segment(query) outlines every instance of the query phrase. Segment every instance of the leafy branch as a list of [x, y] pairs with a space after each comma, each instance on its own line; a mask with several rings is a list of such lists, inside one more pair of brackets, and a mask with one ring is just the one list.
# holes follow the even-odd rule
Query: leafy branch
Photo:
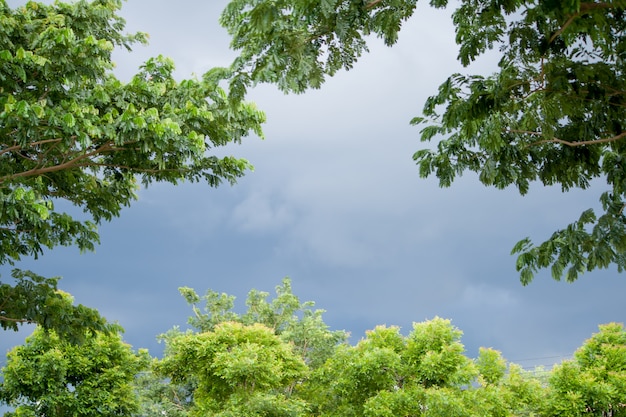
[[549, 39], [549, 43], [551, 43], [557, 38], [579, 17], [590, 12], [590, 11], [598, 9], [614, 9], [616, 8], [614, 4], [607, 2], [600, 3], [592, 2], [583, 2], [579, 4], [579, 11], [571, 15], [568, 19]]

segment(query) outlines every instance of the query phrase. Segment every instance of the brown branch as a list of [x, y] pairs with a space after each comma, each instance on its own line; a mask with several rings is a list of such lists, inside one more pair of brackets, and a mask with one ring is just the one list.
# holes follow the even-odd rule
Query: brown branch
[[[41, 167], [40, 166], [15, 174], [0, 177], [0, 184], [7, 180], [11, 180], [15, 178], [36, 176], [71, 168], [106, 167], [125, 169], [131, 172], [136, 173], [152, 174], [156, 173], [175, 172], [181, 173], [192, 171], [188, 168], [141, 168], [124, 165], [101, 163], [89, 160], [89, 162], [83, 161], [94, 156], [101, 155], [110, 152], [128, 150], [128, 148], [115, 146], [111, 141], [92, 151], [78, 155], [71, 159], [64, 159], [62, 162], [55, 165]], [[60, 139], [40, 141], [39, 143], [52, 142], [58, 142]], [[20, 149], [19, 144], [12, 148]]]
[[[56, 139], [50, 139], [33, 142], [29, 144], [29, 147], [33, 147], [49, 143], [58, 143], [62, 141], [61, 137]], [[22, 149], [24, 149], [24, 146], [20, 145], [14, 145], [7, 148], [0, 150], [0, 155], [10, 152]]]
[[[178, 172], [177, 173], [191, 172], [191, 169], [187, 168], [140, 168], [123, 165], [109, 164], [93, 162], [74, 163], [70, 162], [44, 168], [34, 169], [27, 171], [2, 178], [0, 176], [0, 184], [8, 179], [12, 179], [17, 177], [34, 176], [69, 168], [107, 167], [112, 168], [124, 169], [137, 174], [149, 174]], [[49, 195], [59, 195], [55, 193], [49, 193]]]
[[6, 321], [18, 323], [31, 324], [36, 322], [34, 320], [24, 319], [17, 319], [4, 316], [0, 316], [0, 321]]
[[50, 139], [33, 142], [29, 145], [33, 146], [37, 146], [49, 143], [59, 143], [64, 139], [60, 138], [55, 138], [57, 139]]
[[580, 11], [579, 12], [572, 15], [559, 29], [559, 30], [554, 33], [550, 38], [548, 42], [548, 43], [552, 43], [557, 37], [561, 35], [566, 28], [581, 14]]
[[0, 150], [0, 155], [2, 155], [6, 153], [16, 151], [22, 149], [21, 145], [16, 145]]
[[368, 10], [372, 9], [374, 7], [378, 4], [382, 2], [384, 0], [373, 0], [371, 1], [365, 5], [365, 9]]
[[[36, 168], [9, 176], [2, 179], [0, 181], [1, 182], [6, 179], [12, 179], [20, 177], [26, 177], [44, 174], [50, 172], [54, 172], [72, 167], [81, 166], [78, 162], [85, 159], [108, 151], [113, 150], [113, 145], [109, 142], [94, 150], [83, 154], [60, 164], [41, 168]], [[92, 164], [82, 165], [82, 166], [87, 166]]]
[[[620, 134], [612, 137], [594, 140], [574, 142], [569, 141], [554, 137], [554, 138], [537, 141], [529, 144], [531, 146], [547, 143], [559, 143], [571, 147], [575, 147], [587, 145], [593, 145], [597, 144], [613, 142], [621, 139], [626, 137], [626, 131]], [[539, 136], [544, 135], [540, 132], [529, 131], [519, 130], [509, 130], [505, 133], [518, 133]]]
[[594, 9], [601, 9], [599, 8], [606, 9], [615, 8], [615, 5], [611, 2], [596, 3], [594, 2], [584, 2], [580, 4], [580, 12], [587, 12]]

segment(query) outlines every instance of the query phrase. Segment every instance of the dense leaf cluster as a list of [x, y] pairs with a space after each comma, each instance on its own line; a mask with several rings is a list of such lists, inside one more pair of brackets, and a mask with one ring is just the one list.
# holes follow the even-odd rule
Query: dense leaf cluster
[[[236, 322], [246, 325], [261, 324], [272, 330], [276, 335], [287, 342], [292, 344], [304, 361], [312, 368], [317, 368], [328, 358], [337, 344], [345, 341], [349, 335], [343, 331], [330, 331], [322, 318], [324, 310], [314, 309], [315, 303], [310, 301], [301, 302], [297, 296], [293, 294], [290, 279], [286, 278], [276, 288], [276, 297], [268, 302], [269, 293], [252, 289], [248, 294], [246, 301], [247, 310], [245, 314], [239, 314], [234, 311], [235, 297], [222, 293], [221, 294], [209, 289], [204, 296], [200, 297], [193, 289], [186, 287], [181, 287], [180, 292], [192, 309], [195, 315], [189, 318], [188, 323], [199, 332], [211, 331], [218, 325], [225, 322]], [[197, 305], [202, 301], [206, 304], [202, 309]], [[165, 335], [165, 341], [172, 335]]]
[[[181, 294], [192, 308], [193, 314], [187, 322], [196, 330], [182, 333], [177, 327], [160, 337], [166, 342], [165, 356], [153, 366], [155, 372], [144, 377], [143, 396], [154, 398], [153, 393], [163, 391], [163, 377], [174, 382], [171, 391], [148, 406], [155, 417], [169, 410], [188, 411], [193, 415], [300, 416], [307, 412], [309, 407], [305, 399], [295, 395], [297, 388], [311, 372], [321, 368], [334, 353], [337, 345], [346, 341], [348, 335], [342, 331], [331, 331], [322, 318], [323, 310], [314, 309], [314, 302], [302, 302], [293, 294], [290, 281], [287, 277], [276, 288], [276, 296], [268, 302], [269, 293], [252, 289], [246, 300], [247, 311], [242, 314], [235, 312], [234, 296], [209, 290], [201, 298], [192, 288], [180, 287]], [[170, 394], [181, 392], [188, 394], [184, 396]], [[204, 301], [203, 309], [197, 305]]]
[[[438, 318], [415, 324], [408, 335], [403, 335], [398, 327], [377, 326], [354, 346], [338, 338], [323, 360], [314, 363], [301, 356], [301, 343], [289, 338], [289, 332], [282, 330], [305, 322], [300, 310], [284, 309], [286, 303], [303, 306], [292, 293], [289, 280], [284, 280], [272, 302], [265, 301], [268, 294], [253, 290], [249, 293], [246, 312], [241, 315], [233, 311], [233, 296], [207, 291], [205, 314], [195, 306], [201, 299], [189, 288], [180, 289], [194, 310], [190, 323], [204, 323], [206, 327], [183, 332], [176, 329], [164, 336], [167, 346], [164, 358], [154, 363], [151, 388], [142, 393], [161, 392], [163, 386], [170, 386], [170, 392], [187, 392], [185, 402], [175, 397], [162, 397], [152, 409], [155, 416], [164, 411], [175, 409], [175, 415], [327, 417], [460, 416], [553, 416], [557, 415], [626, 416], [626, 330], [622, 324], [612, 323], [604, 325], [576, 351], [572, 359], [564, 361], [552, 370], [526, 371], [518, 365], [506, 361], [497, 350], [481, 348], [476, 359], [469, 359], [461, 342], [462, 332], [448, 320]], [[332, 338], [333, 334], [320, 319], [316, 326], [306, 326], [309, 335], [322, 334]], [[307, 342], [313, 352], [326, 345], [326, 338], [310, 337]], [[168, 377], [159, 381], [157, 374]]]
[[45, 278], [28, 271], [16, 270], [11, 274], [16, 281], [16, 285], [0, 284], [0, 327], [4, 330], [12, 330], [17, 331], [20, 324], [37, 324], [45, 331], [53, 330], [67, 341], [74, 343], [83, 341], [92, 331], [108, 331], [112, 328], [97, 311], [82, 305], [75, 306], [71, 297], [57, 289], [58, 278]]
[[37, 329], [25, 342], [22, 346], [15, 347], [8, 355], [9, 361], [3, 369], [3, 382], [0, 388], [0, 397], [2, 401], [15, 407], [15, 411], [6, 413], [7, 416], [48, 416], [52, 417], [73, 416], [127, 416], [139, 411], [139, 403], [135, 393], [134, 384], [135, 375], [147, 366], [149, 359], [146, 352], [134, 353], [129, 345], [122, 342], [120, 334], [116, 332], [104, 333], [94, 332], [80, 344], [70, 343], [53, 332], [47, 332]]

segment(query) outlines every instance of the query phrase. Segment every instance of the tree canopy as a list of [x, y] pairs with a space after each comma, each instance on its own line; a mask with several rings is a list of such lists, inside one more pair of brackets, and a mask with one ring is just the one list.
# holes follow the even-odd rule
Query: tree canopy
[[258, 290], [249, 291], [245, 309], [241, 314], [234, 310], [234, 297], [209, 290], [201, 298], [191, 288], [180, 288], [193, 310], [189, 323], [194, 327], [185, 331], [175, 328], [160, 336], [165, 343], [164, 357], [150, 359], [145, 349], [135, 353], [121, 338], [119, 325], [107, 333], [90, 331], [81, 344], [72, 343], [54, 332], [39, 327], [24, 343], [9, 352], [0, 383], [0, 402], [15, 407], [10, 416], [94, 416], [98, 415], [175, 416], [343, 417], [444, 416], [624, 416], [626, 412], [626, 331], [620, 323], [603, 324], [572, 356], [550, 370], [527, 370], [506, 360], [498, 350], [480, 347], [476, 358], [469, 357], [462, 342], [463, 332], [446, 319], [438, 317], [414, 324], [406, 333], [396, 326], [376, 326], [354, 344], [349, 343], [343, 331], [330, 331], [311, 302], [301, 303], [291, 290], [290, 280], [286, 279], [276, 289], [276, 296], [268, 301], [269, 294]]
[[580, 415], [601, 416], [626, 416], [626, 404], [623, 400], [626, 396], [626, 330], [622, 324], [614, 323], [599, 325], [599, 332], [595, 334], [582, 345], [575, 353], [573, 359], [562, 363], [554, 368], [550, 377], [550, 386], [546, 410], [549, 415], [564, 416]]
[[6, 403], [15, 407], [15, 411], [4, 415], [27, 416], [43, 415], [50, 416], [112, 416], [129, 415], [139, 410], [139, 403], [134, 390], [134, 379], [148, 364], [147, 352], [134, 353], [129, 345], [122, 341], [119, 330], [107, 333], [91, 332], [82, 344], [75, 344], [61, 338], [53, 331], [46, 332], [39, 326], [23, 345], [14, 348], [7, 354], [7, 364], [2, 368], [3, 381], [0, 385], [0, 397]]
[[269, 293], [253, 289], [248, 294], [245, 313], [240, 314], [235, 311], [235, 297], [209, 289], [202, 297], [189, 287], [180, 288], [181, 294], [191, 306], [193, 313], [188, 322], [194, 329], [184, 332], [175, 328], [161, 336], [166, 345], [164, 357], [153, 364], [153, 373], [142, 378], [141, 397], [147, 411], [155, 416], [165, 412], [177, 415], [204, 415], [229, 416], [233, 415], [260, 416], [305, 416], [308, 408], [307, 401], [297, 395], [298, 387], [312, 371], [318, 369], [333, 355], [338, 344], [345, 342], [347, 335], [344, 331], [331, 331], [322, 318], [323, 310], [313, 309], [314, 302], [301, 302], [292, 291], [290, 279], [286, 278], [276, 288], [276, 296], [268, 301]]
[[[458, 58], [463, 65], [469, 64], [490, 49], [499, 48], [500, 56], [497, 71], [490, 75], [451, 74], [424, 104], [422, 114], [410, 122], [422, 126], [420, 138], [425, 142], [433, 141], [434, 145], [417, 151], [413, 156], [422, 177], [436, 175], [441, 186], [450, 186], [456, 177], [467, 171], [475, 171], [484, 185], [500, 188], [515, 186], [522, 195], [528, 192], [532, 183], [560, 186], [564, 192], [576, 188], [586, 189], [595, 178], [601, 178], [609, 187], [599, 198], [601, 210], [586, 209], [580, 217], [538, 245], [525, 237], [513, 247], [512, 253], [518, 254], [516, 266], [523, 284], [530, 283], [538, 269], [550, 268], [553, 278], [574, 281], [584, 272], [615, 265], [621, 272], [626, 265], [625, 184], [626, 131], [625, 80], [626, 36], [625, 1], [596, 2], [575, 0], [562, 2], [461, 0], [452, 15], [459, 51]], [[415, 12], [416, 0], [379, 0], [363, 1], [341, 0], [232, 0], [222, 14], [221, 22], [233, 37], [232, 47], [241, 53], [233, 65], [233, 84], [242, 88], [261, 82], [276, 83], [281, 90], [299, 92], [322, 86], [325, 78], [342, 69], [350, 69], [367, 49], [367, 36], [376, 34], [389, 46], [397, 41], [402, 24]], [[447, 0], [431, 0], [430, 5], [437, 8], [448, 7]]]
[[[101, 0], [46, 4], [34, 2], [12, 9], [4, 0], [0, 1], [0, 264], [12, 264], [24, 257], [38, 257], [46, 248], [75, 245], [81, 250], [92, 250], [99, 240], [97, 225], [116, 216], [135, 199], [139, 185], [155, 182], [203, 181], [214, 187], [225, 181], [232, 183], [252, 167], [246, 159], [214, 155], [213, 149], [238, 142], [252, 131], [262, 135], [260, 128], [265, 116], [252, 105], [232, 98], [219, 86], [223, 72], [218, 69], [211, 70], [200, 78], [178, 81], [173, 78], [174, 62], [162, 56], [148, 59], [127, 83], [114, 76], [111, 55], [115, 48], [131, 48], [134, 44], [146, 42], [146, 34], [124, 34], [125, 21], [118, 15], [122, 0]], [[38, 320], [34, 315], [20, 317], [19, 311], [6, 311], [8, 305], [3, 303], [0, 320], [3, 328], [15, 326], [4, 324], [4, 317], [25, 321]]]
[[303, 415], [305, 404], [300, 400], [290, 398], [290, 387], [305, 376], [307, 368], [303, 360], [289, 344], [282, 340], [269, 328], [261, 324], [245, 325], [234, 322], [222, 322], [208, 332], [186, 334], [170, 339], [166, 355], [156, 368], [166, 376], [171, 378], [173, 383], [197, 383], [193, 396], [193, 415], [204, 415], [227, 416], [232, 415], [265, 416], [270, 409], [273, 416]]
[[[255, 290], [249, 291], [245, 313], [234, 312], [234, 297], [209, 290], [201, 298], [191, 288], [181, 288], [181, 292], [194, 309], [189, 321], [194, 328], [184, 332], [174, 329], [163, 336], [166, 346], [164, 358], [153, 363], [150, 383], [142, 392], [142, 403], [150, 405], [148, 415], [161, 415], [164, 411], [173, 415], [260, 416], [380, 417], [405, 416], [522, 416], [623, 415], [626, 340], [624, 326], [617, 323], [605, 324], [575, 352], [573, 359], [564, 361], [550, 370], [528, 370], [508, 361], [495, 349], [481, 347], [475, 359], [468, 357], [461, 340], [463, 332], [446, 319], [437, 317], [415, 324], [405, 335], [398, 326], [378, 326], [353, 345], [329, 331], [321, 319], [313, 326], [302, 313], [313, 303], [301, 303], [291, 290], [290, 280], [286, 279], [276, 289], [276, 298], [267, 301], [268, 294]], [[302, 356], [302, 338], [293, 339], [290, 328], [308, 329], [307, 345], [314, 352], [327, 352], [321, 361], [311, 361], [309, 356]], [[335, 339], [332, 348], [326, 349], [329, 339]], [[203, 310], [197, 306], [202, 299], [206, 302]]]

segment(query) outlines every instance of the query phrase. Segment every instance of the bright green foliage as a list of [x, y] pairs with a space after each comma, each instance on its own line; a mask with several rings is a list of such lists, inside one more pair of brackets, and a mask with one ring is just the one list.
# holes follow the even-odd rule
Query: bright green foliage
[[[274, 372], [278, 367], [294, 365], [288, 363], [293, 357], [298, 358], [298, 363], [305, 364], [306, 368], [294, 364], [296, 372], [301, 372], [300, 380], [309, 372], [321, 366], [334, 352], [336, 346], [348, 338], [344, 331], [330, 331], [322, 319], [323, 310], [313, 310], [314, 302], [300, 302], [298, 297], [293, 294], [290, 280], [286, 278], [276, 288], [276, 297], [268, 301], [268, 293], [256, 290], [250, 290], [246, 303], [248, 310], [242, 315], [234, 311], [235, 297], [210, 290], [201, 298], [193, 289], [186, 287], [180, 288], [181, 294], [191, 306], [194, 314], [188, 322], [198, 333], [191, 332], [183, 333], [176, 328], [160, 337], [166, 342], [166, 354], [162, 361], [155, 364], [155, 373], [143, 377], [139, 380], [143, 405], [142, 414], [157, 416], [160, 412], [173, 413], [183, 416], [190, 412], [199, 413], [207, 407], [226, 416], [230, 412], [238, 412], [242, 415], [264, 415], [300, 415], [305, 408], [305, 402], [295, 397], [299, 389], [299, 384], [275, 381], [268, 386], [255, 379], [261, 378], [265, 368], [255, 371], [252, 364], [263, 355], [259, 350], [275, 348], [262, 343], [279, 343], [280, 349], [289, 348], [288, 359], [276, 356], [270, 358], [265, 365]], [[252, 379], [254, 389], [246, 391], [241, 385], [226, 394], [208, 393], [202, 384], [202, 369], [209, 369], [214, 359], [206, 358], [194, 361], [194, 369], [184, 370], [192, 356], [184, 356], [180, 347], [199, 340], [208, 343], [207, 338], [233, 330], [246, 337], [259, 333], [258, 346], [240, 349], [236, 354], [223, 356], [225, 366], [236, 366], [241, 372], [253, 372]], [[176, 372], [184, 373], [180, 377], [169, 379]], [[232, 378], [234, 374], [226, 377], [220, 373], [217, 379]], [[159, 378], [158, 373], [168, 377], [167, 381]], [[201, 308], [197, 305], [203, 301], [205, 305]], [[199, 395], [204, 399], [199, 403]], [[180, 365], [181, 371], [175, 371]], [[227, 363], [232, 358], [233, 364]], [[274, 336], [269, 337], [267, 331]]]
[[480, 382], [484, 385], [494, 384], [501, 380], [506, 371], [506, 362], [499, 352], [495, 350], [480, 347], [479, 351], [479, 355], [475, 362], [480, 374]]
[[[247, 160], [211, 155], [212, 148], [238, 142], [251, 131], [261, 134], [260, 128], [265, 116], [252, 105], [230, 99], [218, 85], [220, 71], [211, 71], [200, 79], [177, 81], [172, 76], [175, 64], [165, 57], [150, 58], [128, 82], [119, 81], [112, 73], [111, 53], [115, 47], [129, 47], [137, 42], [145, 42], [145, 34], [124, 35], [124, 20], [117, 15], [122, 0], [101, 0], [46, 4], [32, 2], [12, 10], [4, 0], [0, 0], [0, 264], [11, 264], [25, 256], [38, 257], [47, 247], [76, 245], [81, 250], [92, 250], [98, 241], [97, 224], [119, 215], [121, 210], [135, 199], [139, 183], [194, 181], [203, 180], [212, 187], [224, 181], [233, 182], [251, 167]], [[86, 216], [74, 217], [64, 211], [70, 205], [85, 211]], [[12, 306], [30, 303], [34, 298], [11, 299]], [[16, 317], [11, 311], [9, 318], [25, 321], [38, 320], [39, 316]]]
[[[261, 324], [271, 329], [285, 341], [291, 343], [307, 364], [313, 368], [320, 366], [332, 353], [336, 345], [346, 340], [347, 334], [342, 331], [330, 331], [322, 318], [323, 310], [313, 308], [315, 303], [310, 301], [301, 303], [299, 299], [292, 291], [290, 278], [286, 278], [276, 288], [276, 297], [268, 303], [267, 299], [269, 293], [252, 289], [249, 293], [246, 302], [248, 308], [245, 314], [239, 315], [233, 311], [235, 298], [224, 293], [220, 294], [209, 289], [204, 297], [200, 298], [194, 290], [187, 287], [180, 288], [181, 293], [192, 307], [194, 314], [189, 320], [189, 324], [201, 332], [211, 331], [220, 323], [228, 321], [239, 322], [246, 325]], [[205, 303], [204, 313], [197, 305], [202, 299]]]
[[611, 323], [599, 326], [600, 331], [587, 341], [575, 353], [573, 360], [564, 362], [553, 370], [550, 380], [550, 386], [549, 397], [546, 408], [546, 414], [554, 416], [626, 416], [626, 348], [626, 330], [622, 324]]
[[545, 389], [540, 379], [532, 372], [525, 371], [518, 365], [506, 362], [499, 352], [492, 349], [481, 348], [478, 357], [475, 361], [479, 371], [479, 375], [477, 379], [477, 389], [469, 390], [464, 392], [467, 408], [472, 411], [473, 415], [506, 416], [534, 416], [541, 407], [545, 394]]
[[123, 342], [118, 332], [105, 333], [95, 332], [90, 334], [82, 344], [73, 344], [60, 338], [53, 332], [47, 332], [39, 328], [26, 339], [25, 345], [14, 347], [7, 356], [7, 365], [2, 369], [4, 381], [0, 387], [0, 395], [3, 401], [12, 406], [16, 407], [14, 412], [4, 415], [15, 416], [114, 416], [129, 415], [138, 409], [138, 402], [133, 386], [135, 375], [147, 366], [148, 357], [146, 353], [135, 354], [129, 345]]
[[316, 404], [319, 414], [325, 416], [347, 416], [362, 415], [364, 403], [380, 391], [389, 391], [399, 384], [404, 375], [401, 354], [404, 348], [405, 342], [397, 327], [387, 328], [379, 325], [375, 330], [367, 332], [367, 337], [354, 346], [343, 345], [339, 346], [335, 354], [313, 375], [312, 379], [304, 389], [307, 397], [311, 403]]
[[431, 407], [451, 416], [452, 409], [464, 409], [462, 391], [478, 374], [472, 361], [464, 355], [464, 349], [460, 341], [461, 332], [450, 324], [449, 320], [436, 318], [430, 321], [415, 324], [412, 332], [406, 337], [401, 335], [397, 327], [379, 327], [367, 333], [366, 337], [353, 347], [345, 345], [340, 346], [335, 354], [317, 371], [304, 389], [310, 398], [309, 402], [317, 404], [321, 416], [385, 416], [418, 414]]
[[109, 332], [111, 328], [96, 310], [88, 308], [82, 305], [74, 306], [72, 298], [67, 294], [57, 290], [58, 278], [45, 278], [28, 271], [23, 271], [15, 269], [12, 274], [16, 281], [16, 285], [0, 284], [0, 328], [17, 331], [20, 324], [28, 323], [32, 324], [37, 323], [45, 330], [53, 330], [67, 340], [71, 342], [79, 342], [83, 341], [88, 331], [100, 331]]
[[258, 416], [291, 416], [304, 415], [305, 403], [300, 400], [290, 397], [294, 384], [306, 376], [307, 368], [303, 360], [295, 353], [290, 345], [282, 340], [270, 329], [260, 324], [246, 325], [234, 322], [223, 322], [215, 326], [211, 331], [200, 333], [188, 333], [169, 339], [165, 357], [157, 365], [156, 369], [176, 384], [183, 384], [191, 381], [198, 384], [193, 394], [194, 402], [191, 415], [231, 416], [235, 415]]
[[[601, 213], [588, 209], [575, 221], [537, 246], [527, 238], [515, 245], [512, 252], [518, 254], [517, 267], [523, 284], [529, 283], [540, 268], [551, 268], [553, 278], [574, 281], [583, 272], [615, 265], [621, 272], [626, 266], [626, 216], [626, 145], [626, 34], [625, 1], [596, 2], [592, 1], [461, 0], [453, 16], [461, 64], [467, 65], [489, 49], [499, 46], [502, 53], [497, 72], [491, 76], [452, 74], [439, 88], [438, 92], [425, 102], [422, 117], [413, 118], [412, 124], [426, 124], [421, 133], [421, 141], [436, 140], [436, 147], [416, 151], [414, 157], [423, 178], [434, 174], [445, 188], [466, 171], [476, 172], [484, 185], [500, 188], [514, 186], [525, 195], [533, 182], [560, 186], [564, 192], [574, 188], [586, 189], [594, 178], [602, 178], [610, 188], [600, 196]], [[390, 44], [396, 41], [402, 22], [414, 13], [415, 0], [374, 0], [370, 1], [334, 0], [233, 0], [223, 13], [222, 21], [233, 37], [232, 47], [242, 52], [234, 66], [233, 84], [255, 81], [276, 83], [283, 90], [300, 92], [309, 87], [319, 87], [326, 75], [331, 75], [341, 68], [349, 69], [366, 48], [364, 36], [373, 32]], [[447, 0], [431, 0], [432, 7], [447, 7]]]
[[302, 388], [302, 396], [307, 399], [316, 416], [333, 417], [347, 416], [384, 417], [409, 416], [472, 416], [482, 415], [495, 416], [528, 415], [537, 410], [543, 392], [538, 381], [523, 373], [519, 367], [511, 365], [507, 371], [507, 364], [497, 351], [483, 348], [475, 363], [464, 355], [464, 348], [460, 341], [461, 331], [451, 325], [450, 320], [436, 319], [415, 324], [409, 336], [402, 336], [398, 328], [380, 326], [370, 332], [355, 346], [341, 345], [323, 367], [317, 370]]
[[458, 386], [467, 384], [477, 375], [474, 366], [468, 358], [464, 356], [464, 346], [460, 341], [462, 333], [459, 329], [453, 327], [450, 321], [436, 317], [432, 320], [414, 324], [413, 331], [408, 335], [406, 350], [404, 357], [407, 363], [414, 371], [418, 382], [426, 387], [435, 386]]
[[[162, 337], [166, 344], [165, 357], [153, 363], [152, 372], [137, 380], [143, 402], [140, 415], [212, 416], [371, 417], [528, 416], [625, 415], [622, 407], [626, 384], [626, 332], [622, 325], [607, 324], [575, 353], [576, 360], [557, 367], [553, 375], [548, 371], [539, 375], [507, 362], [497, 350], [481, 348], [478, 357], [472, 360], [466, 356], [461, 341], [462, 332], [447, 320], [438, 318], [415, 324], [408, 335], [403, 335], [398, 327], [377, 326], [354, 346], [345, 343], [344, 332], [330, 332], [321, 320], [302, 326], [313, 303], [301, 303], [291, 290], [290, 280], [286, 279], [276, 289], [276, 297], [268, 302], [268, 293], [251, 290], [247, 299], [248, 310], [242, 314], [234, 313], [234, 297], [209, 290], [203, 298], [189, 288], [181, 288], [181, 292], [193, 308], [194, 314], [189, 321], [199, 332], [174, 329]], [[203, 299], [206, 304], [203, 309], [197, 306]]]

